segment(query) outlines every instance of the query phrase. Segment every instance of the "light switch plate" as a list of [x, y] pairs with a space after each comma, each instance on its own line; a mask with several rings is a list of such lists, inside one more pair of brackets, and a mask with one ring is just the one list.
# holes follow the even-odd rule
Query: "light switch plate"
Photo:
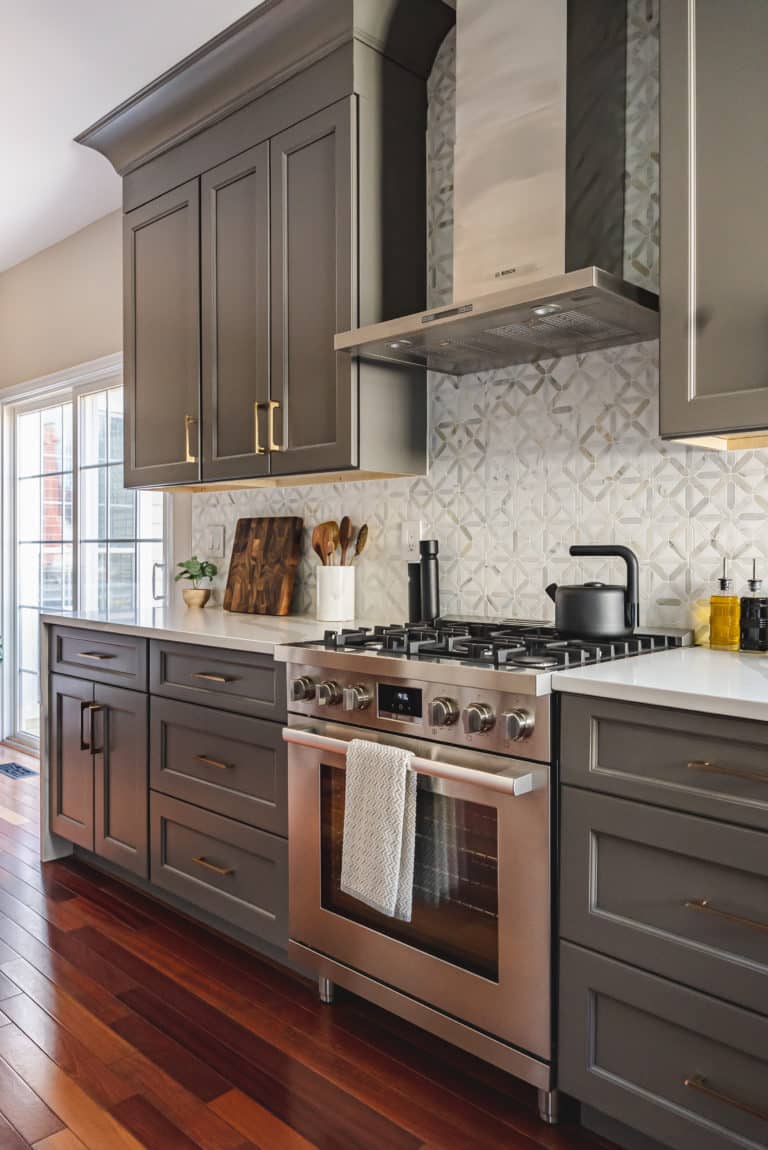
[[421, 537], [422, 523], [419, 519], [415, 521], [403, 521], [401, 527], [401, 543], [403, 558], [411, 561], [415, 561], [419, 559], [419, 544]]
[[207, 557], [223, 557], [225, 552], [225, 529], [224, 525], [212, 525], [205, 528], [204, 537], [205, 545], [203, 549]]

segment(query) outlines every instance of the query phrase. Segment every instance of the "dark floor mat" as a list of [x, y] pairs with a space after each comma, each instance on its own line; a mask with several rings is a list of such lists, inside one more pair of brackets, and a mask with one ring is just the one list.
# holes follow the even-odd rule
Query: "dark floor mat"
[[0, 774], [3, 774], [12, 779], [18, 779], [30, 776], [36, 775], [37, 772], [20, 764], [11, 762], [12, 763], [0, 763]]

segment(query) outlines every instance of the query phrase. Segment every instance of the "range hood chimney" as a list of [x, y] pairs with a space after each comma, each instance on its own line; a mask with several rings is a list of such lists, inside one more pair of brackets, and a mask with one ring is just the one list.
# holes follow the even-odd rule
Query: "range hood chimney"
[[417, 363], [456, 375], [656, 338], [658, 334], [658, 297], [623, 281], [627, 11], [625, 0], [457, 0], [457, 97], [454, 187], [454, 304], [336, 336], [336, 348], [362, 356]]

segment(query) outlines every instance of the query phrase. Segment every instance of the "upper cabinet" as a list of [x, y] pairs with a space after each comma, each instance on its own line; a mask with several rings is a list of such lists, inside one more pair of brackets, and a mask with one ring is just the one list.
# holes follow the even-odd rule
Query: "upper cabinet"
[[78, 140], [106, 154], [123, 178], [125, 218], [125, 485], [164, 486], [247, 480], [270, 483], [329, 472], [369, 475], [423, 473], [426, 466], [426, 382], [423, 367], [370, 362], [334, 350], [335, 333], [423, 307], [425, 292], [425, 180], [426, 75], [455, 16], [441, 0], [270, 0], [82, 134]]
[[765, 226], [765, 190], [768, 185], [768, 147], [755, 119], [768, 100], [768, 77], [764, 47], [768, 39], [768, 6], [764, 0], [661, 0], [661, 343], [660, 348], [661, 434], [671, 438], [712, 437], [712, 446], [750, 446], [768, 429], [768, 298], [766, 294], [768, 231]]

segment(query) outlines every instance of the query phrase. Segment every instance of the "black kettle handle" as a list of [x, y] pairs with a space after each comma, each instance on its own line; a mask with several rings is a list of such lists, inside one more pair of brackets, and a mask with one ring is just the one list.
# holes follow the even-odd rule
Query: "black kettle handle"
[[626, 627], [633, 628], [639, 625], [639, 566], [636, 554], [629, 548], [622, 545], [572, 545], [569, 550], [571, 556], [616, 557], [623, 559], [627, 569], [627, 586], [625, 606]]

